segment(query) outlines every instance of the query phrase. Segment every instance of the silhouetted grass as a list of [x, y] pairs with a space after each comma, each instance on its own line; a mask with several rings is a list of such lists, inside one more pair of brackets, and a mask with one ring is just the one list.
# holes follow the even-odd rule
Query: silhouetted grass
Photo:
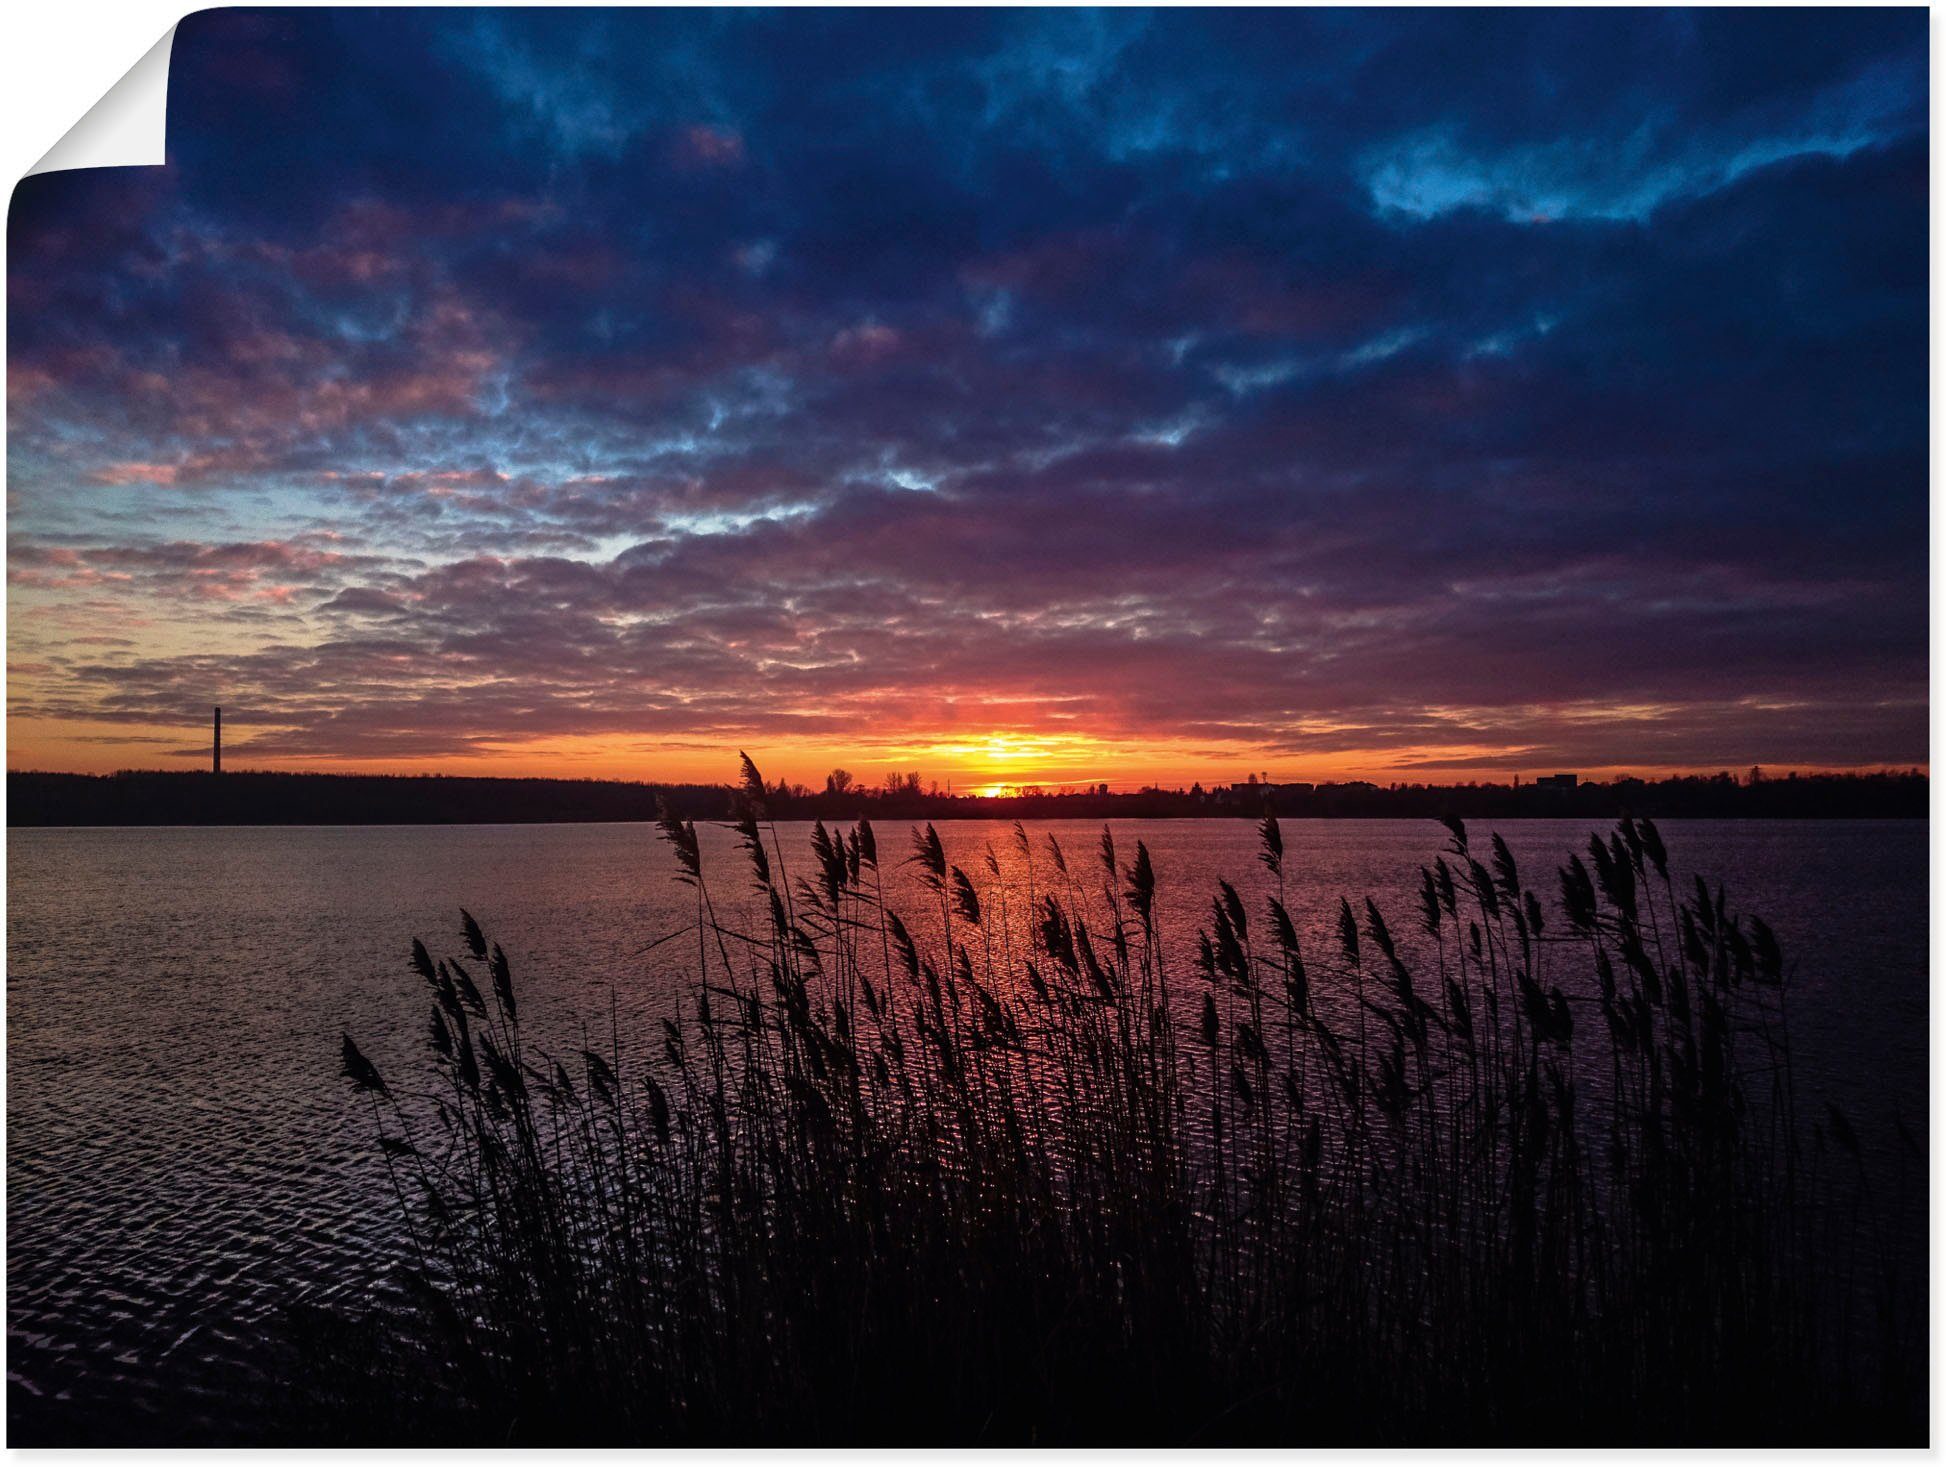
[[[312, 1321], [318, 1398], [355, 1438], [554, 1442], [1576, 1442], [1924, 1439], [1924, 1337], [1892, 1292], [1873, 1313], [1858, 1140], [1836, 1110], [1800, 1124], [1791, 1085], [1785, 964], [1769, 928], [1703, 885], [1678, 893], [1656, 827], [1628, 820], [1561, 869], [1558, 932], [1498, 837], [1482, 853], [1456, 820], [1409, 917], [1338, 897], [1335, 941], [1306, 951], [1278, 825], [1264, 821], [1261, 853], [1278, 893], [1255, 910], [1226, 882], [1211, 896], [1192, 969], [1168, 969], [1147, 848], [1119, 854], [1109, 833], [1085, 860], [1015, 829], [1025, 884], [951, 866], [929, 826], [905, 857], [881, 850], [871, 826], [814, 834], [814, 870], [790, 874], [746, 760], [748, 810], [736, 827], [766, 920], [755, 931], [718, 919], [694, 826], [665, 815], [661, 828], [693, 897], [696, 988], [652, 1043], [616, 1032], [575, 1054], [543, 1054], [524, 1037], [511, 965], [468, 916], [462, 958], [411, 957], [429, 996], [427, 1072], [406, 1085], [377, 1071], [347, 1036], [343, 1071], [368, 1101], [415, 1255], [394, 1299], [363, 1321]], [[906, 858], [925, 896], [911, 912], [888, 908], [882, 868]], [[1032, 940], [1000, 911], [1026, 897]]]

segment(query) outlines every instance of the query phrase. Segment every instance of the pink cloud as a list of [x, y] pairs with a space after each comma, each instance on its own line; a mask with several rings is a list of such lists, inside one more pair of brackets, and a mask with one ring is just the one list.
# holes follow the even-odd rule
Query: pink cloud
[[684, 129], [675, 141], [673, 152], [677, 162], [696, 168], [732, 168], [741, 166], [745, 159], [745, 147], [741, 135], [733, 129], [707, 124], [697, 124]]
[[843, 329], [831, 341], [830, 354], [834, 361], [846, 366], [868, 366], [876, 364], [898, 354], [905, 343], [905, 338], [897, 329], [872, 321]]
[[136, 462], [111, 463], [95, 471], [96, 482], [114, 486], [142, 483], [172, 485], [178, 481], [179, 465]]

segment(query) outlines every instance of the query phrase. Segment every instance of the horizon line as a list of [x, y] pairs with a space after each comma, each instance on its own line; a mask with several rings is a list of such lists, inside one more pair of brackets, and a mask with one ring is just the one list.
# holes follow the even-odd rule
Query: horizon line
[[[906, 792], [907, 798], [989, 800], [1078, 796], [1098, 798], [1149, 793], [1186, 794], [1194, 790], [1330, 788], [1363, 785], [1379, 788], [1539, 788], [1541, 781], [1568, 776], [1580, 786], [1728, 779], [1740, 784], [1812, 779], [1931, 777], [1928, 763], [1839, 766], [1767, 766], [1759, 763], [1739, 768], [1724, 766], [1665, 769], [1650, 773], [1604, 771], [1588, 774], [1545, 766], [1546, 773], [1511, 772], [1504, 778], [1432, 779], [1395, 778], [1388, 781], [1359, 775], [1311, 779], [1267, 779], [1250, 776], [1225, 783], [1195, 779], [1172, 786], [1153, 782], [1136, 785], [1110, 779], [1018, 780], [966, 779], [958, 790], [950, 786]], [[433, 770], [405, 771], [341, 769], [191, 768], [128, 767], [104, 771], [7, 767], [7, 775], [102, 779], [138, 776], [227, 778], [248, 777], [494, 780], [508, 782], [554, 782], [734, 789], [742, 783], [736, 778], [709, 780], [604, 774], [500, 774]], [[816, 798], [830, 794], [861, 798], [886, 798], [886, 784], [855, 783], [841, 792], [786, 779], [792, 797]]]

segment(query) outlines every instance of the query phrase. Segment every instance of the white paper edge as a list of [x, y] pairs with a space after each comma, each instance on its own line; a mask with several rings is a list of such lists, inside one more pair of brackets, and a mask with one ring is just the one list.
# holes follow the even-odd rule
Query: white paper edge
[[176, 27], [172, 25], [159, 41], [33, 166], [27, 175], [70, 169], [162, 165], [166, 162], [165, 144], [169, 66]]

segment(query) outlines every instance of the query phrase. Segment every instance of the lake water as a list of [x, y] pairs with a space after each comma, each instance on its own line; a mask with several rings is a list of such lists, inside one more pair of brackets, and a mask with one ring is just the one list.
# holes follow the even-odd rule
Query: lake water
[[[416, 1063], [426, 996], [404, 961], [414, 935], [441, 954], [458, 951], [458, 907], [467, 906], [513, 959], [529, 1032], [579, 1044], [583, 1033], [642, 1032], [685, 993], [689, 943], [644, 950], [689, 920], [694, 895], [672, 882], [673, 859], [648, 825], [9, 830], [7, 848], [9, 1414], [16, 1442], [75, 1432], [132, 1439], [224, 1435], [278, 1364], [263, 1348], [263, 1322], [291, 1295], [330, 1296], [367, 1289], [391, 1255], [392, 1228], [365, 1116], [338, 1075], [339, 1034], [347, 1029], [389, 1074]], [[1915, 822], [1670, 822], [1662, 828], [1676, 870], [1724, 882], [1733, 908], [1766, 916], [1786, 947], [1801, 1101], [1838, 1100], [1872, 1148], [1885, 1146], [1899, 1114], [1924, 1147], [1927, 1104], [1927, 825]], [[1329, 943], [1339, 895], [1373, 895], [1401, 934], [1413, 928], [1418, 867], [1441, 849], [1444, 831], [1419, 820], [1284, 822], [1292, 905], [1310, 943]], [[1218, 876], [1234, 880], [1257, 909], [1267, 880], [1249, 822], [1125, 821], [1115, 827], [1125, 861], [1139, 838], [1152, 850], [1177, 976], [1190, 983], [1187, 950]], [[962, 821], [939, 828], [950, 859], [973, 875], [989, 908], [1023, 909], [1022, 870], [1005, 824]], [[1527, 821], [1500, 826], [1532, 887], [1553, 895], [1557, 865], [1587, 843], [1584, 823]], [[879, 830], [892, 897], [924, 942], [937, 909], [910, 888], [904, 828]], [[708, 827], [701, 837], [720, 908], [749, 886], [732, 834]], [[1045, 836], [1063, 841], [1076, 872], [1095, 873], [1099, 826], [1050, 822], [1029, 827], [1046, 883]], [[793, 874], [810, 874], [808, 826], [779, 831]], [[1003, 864], [996, 882], [981, 859], [990, 843]]]

